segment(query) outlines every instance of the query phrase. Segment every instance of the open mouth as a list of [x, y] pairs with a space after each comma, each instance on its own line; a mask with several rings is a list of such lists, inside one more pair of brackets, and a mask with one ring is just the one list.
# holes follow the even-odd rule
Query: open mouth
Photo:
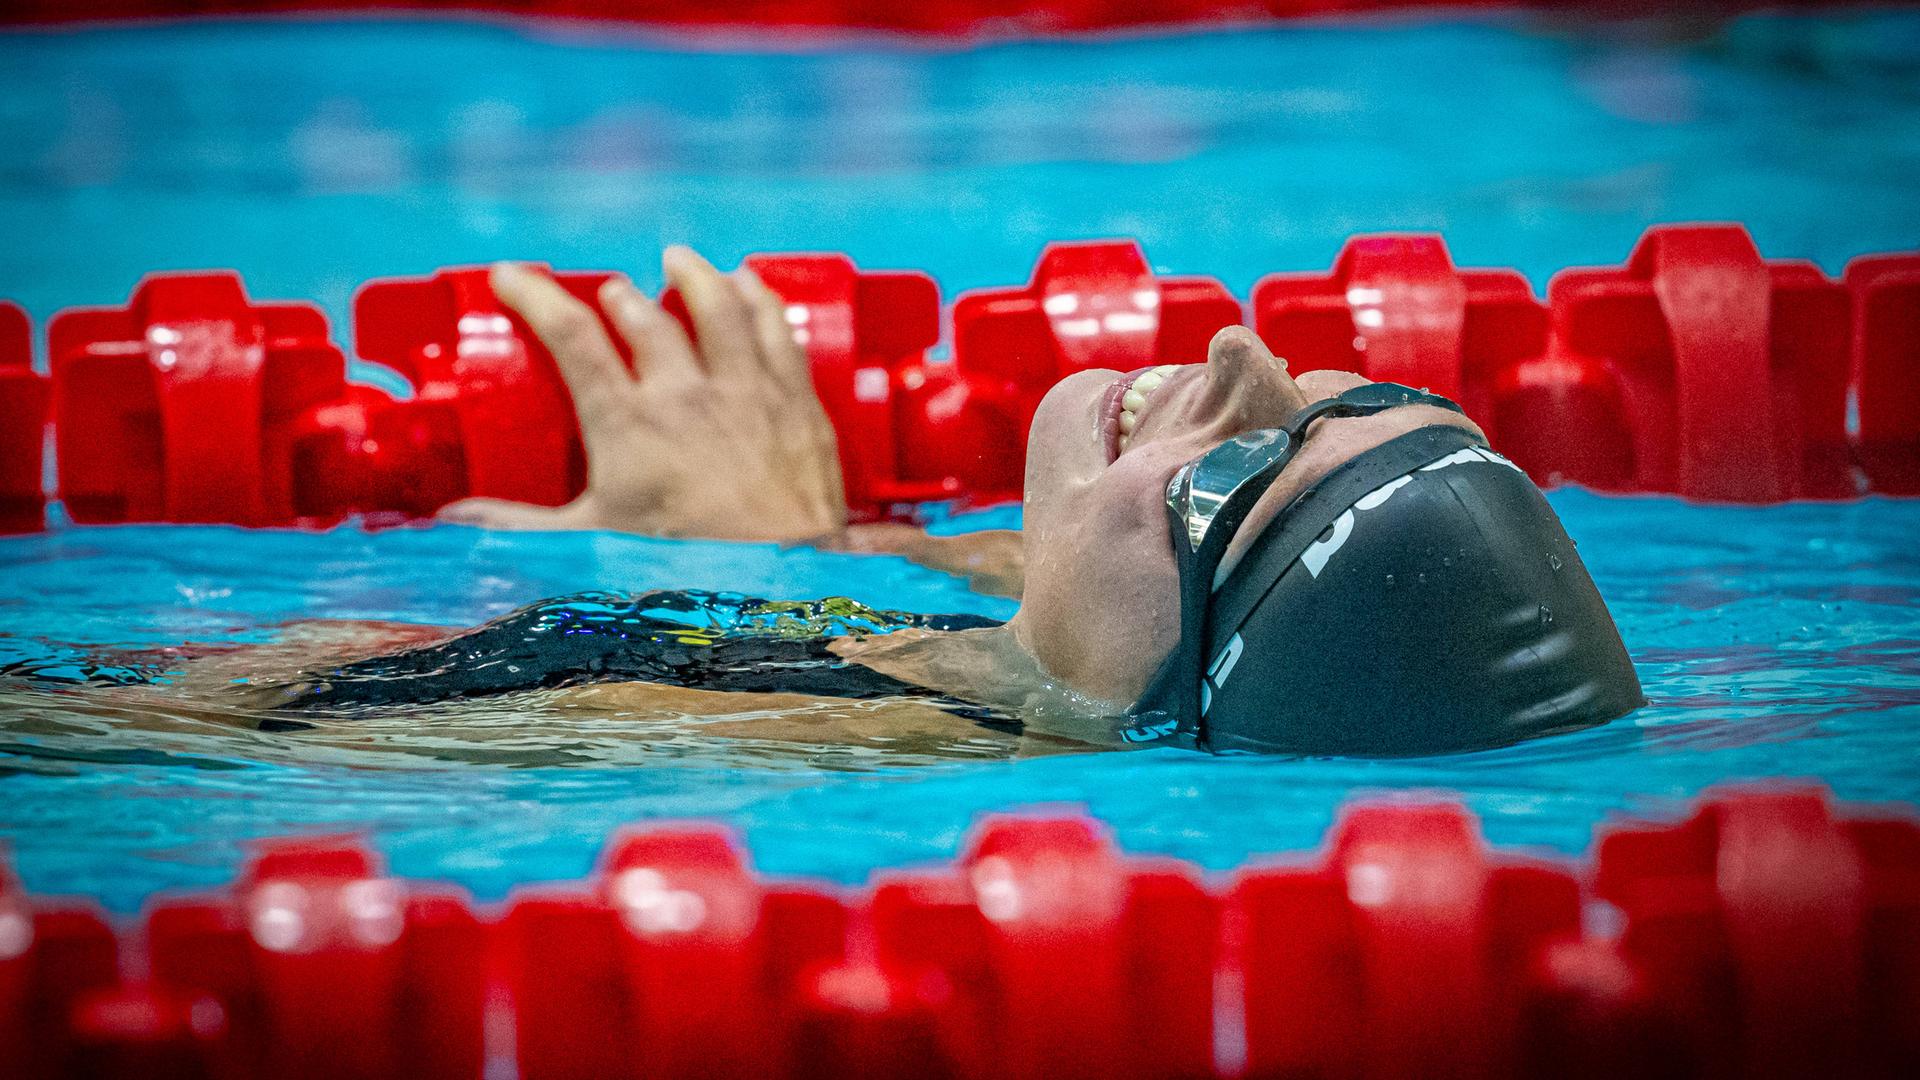
[[1165, 383], [1167, 377], [1181, 367], [1169, 364], [1137, 369], [1122, 376], [1109, 387], [1103, 400], [1102, 430], [1105, 440], [1109, 465], [1129, 448], [1133, 433], [1138, 430], [1155, 392]]

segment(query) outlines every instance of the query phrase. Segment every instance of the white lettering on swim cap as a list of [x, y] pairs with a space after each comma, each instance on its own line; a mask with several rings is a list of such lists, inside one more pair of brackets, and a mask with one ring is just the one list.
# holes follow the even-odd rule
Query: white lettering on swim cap
[[1525, 476], [1524, 470], [1501, 455], [1488, 448], [1475, 448], [1483, 459], [1491, 463], [1504, 466]]
[[1436, 471], [1454, 465], [1473, 462], [1478, 462], [1484, 460], [1476, 451], [1475, 447], [1467, 447], [1454, 452], [1433, 462], [1419, 468], [1421, 472]]
[[[1387, 482], [1364, 495], [1334, 521], [1327, 536], [1310, 544], [1301, 554], [1300, 560], [1312, 577], [1317, 578], [1333, 556], [1351, 537], [1355, 523], [1354, 512], [1374, 509], [1388, 501], [1395, 492], [1412, 481], [1412, 474], [1408, 473]], [[1473, 463], [1489, 463], [1503, 466], [1526, 475], [1517, 465], [1490, 450], [1479, 447], [1466, 447], [1413, 471], [1424, 472], [1435, 471], [1455, 465]]]
[[1327, 538], [1313, 542], [1303, 552], [1299, 559], [1315, 579], [1334, 553], [1344, 544], [1351, 534], [1354, 522], [1353, 511], [1349, 508], [1337, 518], [1331, 528], [1331, 533]]
[[1411, 482], [1411, 475], [1404, 475], [1388, 482], [1362, 496], [1333, 523], [1330, 536], [1309, 545], [1300, 558], [1312, 577], [1316, 578], [1325, 565], [1350, 537], [1354, 526], [1354, 512], [1374, 509], [1385, 502], [1400, 488]]
[[1398, 489], [1412, 482], [1411, 475], [1403, 475], [1368, 493], [1355, 502], [1353, 509], [1360, 510], [1370, 510], [1381, 505]]
[[1237, 632], [1228, 642], [1210, 666], [1201, 686], [1201, 715], [1205, 716], [1211, 708], [1213, 689], [1223, 687], [1244, 651], [1244, 640]]

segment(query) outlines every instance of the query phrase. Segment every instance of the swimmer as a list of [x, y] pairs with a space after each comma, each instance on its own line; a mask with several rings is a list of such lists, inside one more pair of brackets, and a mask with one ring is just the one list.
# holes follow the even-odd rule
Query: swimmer
[[1022, 601], [1009, 622], [873, 611], [843, 600], [809, 604], [700, 593], [590, 594], [542, 602], [452, 637], [253, 688], [289, 729], [314, 716], [559, 687], [591, 687], [638, 695], [681, 689], [921, 702], [984, 723], [1020, 724], [1106, 742], [1321, 754], [1405, 754], [1459, 751], [1602, 723], [1642, 705], [1639, 681], [1605, 605], [1548, 503], [1448, 399], [1332, 370], [1294, 374], [1245, 327], [1216, 333], [1203, 364], [1076, 372], [1049, 391], [1033, 418], [1025, 470], [1024, 533], [926, 539], [912, 529], [848, 527], [835, 439], [779, 300], [748, 268], [724, 275], [688, 248], [664, 253], [665, 275], [685, 298], [694, 334], [620, 276], [605, 284], [598, 304], [634, 356], [629, 369], [594, 310], [540, 274], [509, 263], [493, 268], [493, 288], [552, 351], [576, 403], [589, 465], [585, 494], [559, 509], [471, 499], [445, 508], [444, 519], [493, 527], [615, 529], [660, 536], [761, 540], [903, 554], [1001, 586]]

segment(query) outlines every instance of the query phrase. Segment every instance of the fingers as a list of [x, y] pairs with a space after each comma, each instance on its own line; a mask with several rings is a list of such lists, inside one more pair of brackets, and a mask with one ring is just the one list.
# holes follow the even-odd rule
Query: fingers
[[493, 266], [489, 279], [498, 298], [523, 319], [552, 354], [583, 418], [602, 406], [631, 380], [594, 310], [568, 293], [550, 278], [519, 265], [505, 262]]
[[609, 278], [599, 291], [600, 303], [633, 352], [635, 375], [640, 378], [690, 378], [700, 375], [700, 365], [692, 344], [679, 322], [636, 288], [623, 275]]
[[664, 250], [662, 264], [669, 283], [680, 290], [692, 319], [701, 354], [712, 374], [722, 378], [751, 376], [757, 364], [757, 346], [745, 300], [737, 286], [692, 249], [677, 244]]
[[790, 411], [811, 430], [826, 465], [820, 480], [822, 498], [835, 505], [844, 504], [843, 483], [838, 464], [838, 436], [820, 401], [812, 378], [810, 361], [805, 347], [797, 340], [792, 324], [787, 319], [787, 304], [767, 286], [751, 268], [743, 266], [734, 274], [752, 317], [763, 363], [790, 406]]
[[786, 303], [766, 285], [752, 269], [743, 265], [734, 276], [751, 315], [760, 356], [768, 371], [789, 395], [815, 395], [807, 352], [796, 338], [793, 327], [788, 320]]

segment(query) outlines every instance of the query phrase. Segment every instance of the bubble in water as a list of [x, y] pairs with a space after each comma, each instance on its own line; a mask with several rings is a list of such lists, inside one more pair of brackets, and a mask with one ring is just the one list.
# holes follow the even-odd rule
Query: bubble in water
[[1563, 566], [1563, 562], [1557, 554], [1550, 554], [1548, 559], [1550, 568], [1554, 572], [1559, 572]]
[[1553, 621], [1553, 615], [1549, 607], [1543, 604], [1539, 606], [1538, 612], [1541, 625], [1550, 625]]
[[1446, 556], [1442, 558], [1443, 566], [1450, 567], [1453, 565], [1453, 558], [1450, 556]]
[[1385, 575], [1385, 585], [1392, 588], [1395, 584], [1395, 577], [1392, 573]]

